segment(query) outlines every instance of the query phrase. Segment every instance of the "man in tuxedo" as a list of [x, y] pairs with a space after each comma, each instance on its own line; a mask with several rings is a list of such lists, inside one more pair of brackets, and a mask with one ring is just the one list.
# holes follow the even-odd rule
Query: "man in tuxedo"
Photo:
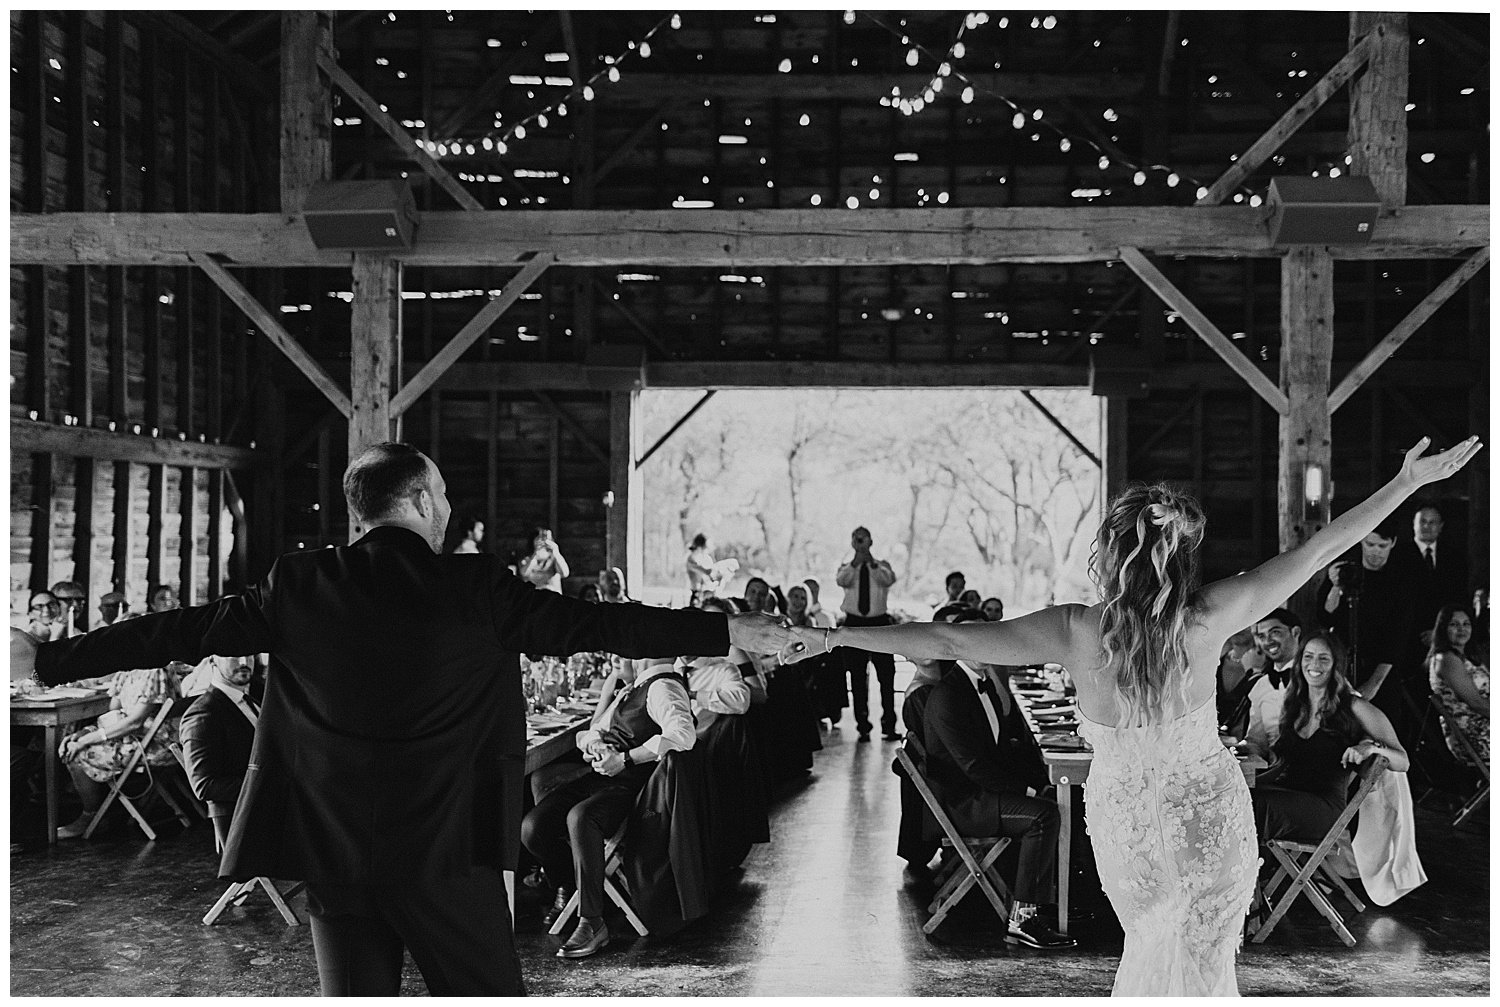
[[[897, 578], [889, 561], [874, 559], [871, 553], [872, 537], [868, 529], [861, 525], [850, 534], [854, 557], [837, 569], [836, 583], [845, 590], [842, 605], [844, 626], [879, 626], [892, 624], [887, 610], [887, 592]], [[839, 648], [840, 658], [848, 674], [850, 693], [860, 742], [869, 742], [872, 729], [868, 707], [868, 666], [874, 664], [882, 705], [881, 723], [884, 740], [899, 741], [902, 735], [896, 730], [897, 716], [894, 692], [894, 656], [850, 648]]]
[[396, 995], [404, 950], [410, 951], [434, 995], [516, 995], [524, 992], [501, 871], [513, 867], [518, 847], [525, 727], [518, 655], [607, 651], [634, 658], [667, 653], [726, 654], [731, 643], [753, 653], [797, 649], [792, 632], [768, 617], [584, 603], [522, 582], [490, 554], [442, 555], [450, 509], [443, 478], [433, 461], [409, 445], [386, 442], [354, 458], [344, 476], [344, 494], [362, 535], [353, 545], [285, 554], [260, 584], [208, 605], [153, 614], [64, 641], [42, 644], [24, 632], [12, 632], [12, 675], [51, 684], [175, 660], [195, 662], [210, 654], [274, 654], [254, 746], [225, 850], [220, 874], [240, 881], [259, 876], [304, 879], [324, 995]]
[[1047, 951], [1076, 946], [1076, 941], [1048, 927], [1037, 913], [1039, 904], [1051, 902], [1060, 817], [1055, 803], [1039, 796], [1050, 784], [1040, 752], [1003, 674], [992, 667], [959, 662], [957, 671], [944, 675], [931, 690], [924, 715], [924, 738], [927, 749], [926, 774], [942, 806], [963, 834], [977, 836], [1005, 835], [1020, 841], [1013, 904], [1005, 940]]
[[1256, 675], [1248, 693], [1248, 714], [1244, 737], [1246, 745], [1254, 752], [1264, 758], [1269, 758], [1272, 747], [1279, 736], [1281, 715], [1286, 689], [1301, 642], [1302, 630], [1300, 619], [1288, 609], [1277, 607], [1254, 625], [1253, 634], [1257, 647], [1266, 657], [1266, 663]]
[[247, 692], [254, 670], [250, 658], [214, 656], [211, 687], [196, 699], [182, 716], [179, 732], [191, 784], [196, 795], [208, 804], [210, 816], [221, 845], [227, 842], [232, 817], [251, 755], [259, 713], [259, 705]]

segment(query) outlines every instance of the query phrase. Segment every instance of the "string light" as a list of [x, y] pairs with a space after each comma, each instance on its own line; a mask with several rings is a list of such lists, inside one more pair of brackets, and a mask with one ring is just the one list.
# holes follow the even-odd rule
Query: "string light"
[[[990, 16], [982, 11], [967, 14], [944, 58], [938, 61], [937, 70], [919, 92], [919, 97], [912, 99], [903, 98], [899, 87], [893, 87], [890, 97], [881, 99], [881, 105], [893, 105], [907, 115], [915, 114], [934, 102], [936, 96], [943, 91], [944, 78], [954, 74], [954, 63], [965, 55], [966, 48], [962, 40], [966, 31], [972, 30], [988, 22]], [[906, 65], [914, 67], [919, 64], [922, 53], [932, 54], [924, 47], [911, 43], [908, 36], [902, 35], [902, 45], [912, 44], [906, 55]], [[972, 102], [974, 95], [973, 86], [967, 86], [962, 93], [961, 100], [966, 104]], [[854, 19], [852, 11], [845, 14], [845, 23], [852, 24]], [[880, 26], [891, 30], [876, 19], [871, 17]], [[970, 83], [959, 74], [960, 79]]]

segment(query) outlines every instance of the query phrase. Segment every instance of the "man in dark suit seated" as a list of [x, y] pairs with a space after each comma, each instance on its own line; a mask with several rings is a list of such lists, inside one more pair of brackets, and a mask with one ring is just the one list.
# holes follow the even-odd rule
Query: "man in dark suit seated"
[[259, 713], [259, 704], [247, 692], [254, 670], [249, 658], [215, 656], [211, 688], [197, 698], [182, 716], [179, 732], [191, 785], [198, 798], [206, 802], [221, 846], [227, 841], [230, 824], [251, 755]]
[[1054, 802], [1038, 797], [1050, 784], [1037, 746], [1002, 673], [991, 667], [959, 662], [958, 671], [945, 675], [931, 691], [924, 716], [924, 734], [927, 750], [926, 774], [937, 797], [961, 833], [971, 836], [1007, 836], [1019, 841], [1018, 864], [1006, 941], [1045, 950], [1076, 946], [1076, 942], [1047, 926], [1038, 913], [1038, 904], [1051, 901], [1060, 817]]
[[524, 992], [502, 871], [515, 868], [526, 735], [518, 655], [607, 651], [633, 658], [665, 653], [726, 654], [731, 645], [756, 653], [794, 652], [796, 637], [774, 619], [628, 605], [596, 605], [537, 589], [513, 575], [494, 554], [445, 555], [441, 551], [451, 510], [442, 474], [431, 460], [410, 445], [384, 442], [358, 453], [344, 474], [343, 487], [358, 539], [349, 545], [282, 555], [262, 582], [206, 605], [158, 612], [62, 641], [43, 643], [24, 631], [12, 631], [11, 675], [49, 685], [177, 660], [195, 663], [210, 654], [273, 654], [260, 723], [221, 865], [221, 875], [243, 881], [258, 876], [304, 879], [322, 990], [326, 995], [397, 995], [405, 950], [410, 952], [433, 995], [518, 995]]

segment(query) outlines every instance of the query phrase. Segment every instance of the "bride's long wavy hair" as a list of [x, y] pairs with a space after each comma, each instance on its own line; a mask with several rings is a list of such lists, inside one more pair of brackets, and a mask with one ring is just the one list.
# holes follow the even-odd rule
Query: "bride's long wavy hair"
[[1188, 660], [1186, 633], [1199, 585], [1199, 551], [1206, 520], [1197, 500], [1165, 484], [1130, 484], [1111, 502], [1094, 544], [1089, 567], [1101, 596], [1101, 665], [1115, 668], [1116, 693], [1122, 708], [1121, 724], [1149, 723], [1159, 719], [1167, 704], [1169, 685], [1185, 696]]

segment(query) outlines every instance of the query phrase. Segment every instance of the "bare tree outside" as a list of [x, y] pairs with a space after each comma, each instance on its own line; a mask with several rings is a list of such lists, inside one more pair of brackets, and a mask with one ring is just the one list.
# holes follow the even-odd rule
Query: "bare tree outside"
[[[847, 556], [849, 532], [859, 524], [872, 529], [876, 555], [891, 560], [900, 578], [890, 594], [893, 608], [924, 619], [943, 594], [943, 576], [957, 568], [982, 596], [999, 595], [1012, 615], [1053, 603], [1092, 599], [1086, 564], [1101, 505], [1100, 470], [1018, 392], [1003, 390], [797, 390], [720, 392], [644, 465], [645, 577], [637, 592], [648, 601], [683, 603], [687, 594], [684, 566], [688, 543], [697, 532], [707, 535], [716, 558], [737, 558], [741, 569], [727, 590], [737, 594], [750, 575], [786, 586], [810, 576], [824, 583], [824, 605], [838, 606], [833, 572]], [[1099, 401], [1082, 390], [1036, 392], [1047, 408], [1097, 454]], [[640, 394], [647, 441], [665, 431], [702, 393], [664, 389]]]

